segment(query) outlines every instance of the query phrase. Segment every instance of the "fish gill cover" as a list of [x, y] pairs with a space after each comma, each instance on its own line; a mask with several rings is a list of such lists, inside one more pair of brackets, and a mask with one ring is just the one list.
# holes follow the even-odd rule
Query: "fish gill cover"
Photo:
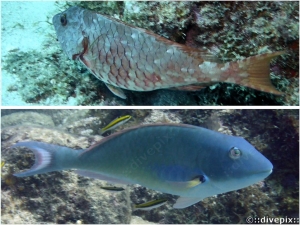
[[[267, 216], [272, 217], [298, 217], [299, 193], [299, 110], [45, 110], [2, 110], [2, 160], [6, 161], [2, 169], [1, 209], [2, 223], [87, 223], [128, 223], [139, 217], [155, 223], [245, 223], [245, 219], [249, 216], [255, 218]], [[225, 134], [243, 137], [271, 161], [274, 167], [274, 171], [267, 179], [243, 189], [207, 198], [200, 202], [186, 209], [176, 210], [171, 208], [178, 196], [165, 194], [136, 185], [126, 187], [126, 191], [113, 193], [100, 189], [107, 184], [97, 180], [78, 176], [72, 171], [55, 172], [24, 178], [15, 178], [12, 174], [29, 168], [33, 164], [34, 156], [28, 151], [10, 147], [17, 142], [28, 140], [45, 142], [77, 149], [86, 148], [101, 140], [101, 128], [114, 119], [123, 115], [131, 115], [132, 119], [125, 124], [126, 128], [140, 124], [159, 123], [182, 123], [205, 127]], [[133, 211], [133, 204], [137, 205], [157, 199], [167, 198], [168, 202], [159, 208], [148, 212], [142, 211]]]
[[[4, 57], [4, 69], [17, 76], [20, 81], [9, 86], [8, 91], [20, 93], [24, 101], [30, 104], [59, 105], [67, 104], [72, 105], [298, 105], [299, 92], [298, 85], [298, 32], [298, 2], [144, 2], [73, 2], [63, 6], [59, 5], [58, 11], [49, 16], [49, 20], [57, 13], [75, 5], [113, 17], [130, 24], [153, 32], [172, 41], [199, 49], [206, 49], [212, 52], [222, 62], [234, 61], [264, 53], [287, 50], [287, 54], [278, 57], [271, 62], [270, 69], [270, 77], [277, 90], [283, 92], [284, 96], [278, 96], [253, 90], [243, 86], [224, 83], [218, 83], [205, 88], [199, 91], [182, 91], [160, 90], [145, 92], [124, 91], [127, 97], [125, 101], [113, 96], [101, 81], [97, 79], [83, 66], [68, 59], [61, 50], [50, 23], [49, 27], [51, 36], [44, 44], [45, 48], [41, 51], [22, 52], [17, 50], [12, 51]], [[18, 25], [13, 25], [20, 29]]]

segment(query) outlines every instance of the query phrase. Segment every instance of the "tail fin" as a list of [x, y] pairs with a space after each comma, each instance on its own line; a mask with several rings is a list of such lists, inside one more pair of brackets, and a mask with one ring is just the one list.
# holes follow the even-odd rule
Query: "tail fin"
[[242, 84], [243, 85], [261, 91], [271, 93], [277, 95], [282, 95], [283, 93], [275, 89], [275, 88], [272, 84], [269, 76], [270, 72], [269, 71], [269, 67], [270, 61], [274, 58], [278, 56], [287, 53], [284, 51], [278, 51], [280, 52], [269, 53], [256, 56], [250, 57], [244, 60], [241, 60], [240, 63], [244, 61], [247, 65], [247, 73], [249, 74], [247, 82]]
[[28, 170], [24, 172], [16, 173], [13, 175], [17, 177], [22, 177], [31, 176], [37, 174], [41, 174], [49, 172], [56, 171], [73, 168], [77, 161], [77, 157], [83, 150], [74, 150], [70, 148], [45, 143], [41, 142], [30, 141], [28, 142], [20, 142], [12, 146], [12, 148], [22, 146], [26, 147], [32, 150], [35, 155], [35, 162], [33, 166]]

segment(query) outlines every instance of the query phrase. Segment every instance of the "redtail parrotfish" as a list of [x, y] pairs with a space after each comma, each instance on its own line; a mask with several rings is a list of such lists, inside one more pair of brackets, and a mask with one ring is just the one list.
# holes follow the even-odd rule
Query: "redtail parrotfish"
[[115, 133], [102, 139], [96, 144], [86, 149], [78, 150], [46, 143], [32, 141], [16, 143], [12, 148], [23, 146], [32, 150], [35, 155], [35, 163], [28, 171], [13, 174], [18, 177], [23, 177], [63, 170], [74, 169], [77, 174], [103, 180], [116, 184], [138, 184], [162, 192], [180, 196], [172, 207], [177, 208], [184, 208], [194, 204], [207, 197], [243, 188], [262, 180], [272, 173], [273, 164], [243, 138], [223, 134], [218, 132], [195, 126], [183, 124], [148, 124], [129, 128]]
[[281, 51], [253, 56], [242, 60], [223, 63], [219, 63], [210, 53], [171, 41], [160, 36], [150, 31], [129, 25], [121, 21], [76, 6], [70, 8], [65, 11], [54, 16], [53, 21], [59, 43], [69, 59], [78, 60], [85, 65], [92, 74], [99, 79], [104, 82], [113, 93], [121, 98], [127, 98], [122, 89], [137, 91], [150, 91], [158, 89], [174, 89], [192, 91], [198, 90], [204, 87], [220, 82], [232, 83], [249, 87], [261, 91], [278, 95], [282, 94], [272, 84], [269, 75], [269, 62], [275, 57], [285, 53]]

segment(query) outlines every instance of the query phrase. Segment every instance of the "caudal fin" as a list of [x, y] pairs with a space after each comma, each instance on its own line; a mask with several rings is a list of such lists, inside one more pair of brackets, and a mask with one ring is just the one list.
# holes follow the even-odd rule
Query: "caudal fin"
[[30, 141], [28, 142], [20, 142], [12, 146], [12, 148], [23, 146], [28, 148], [32, 150], [35, 156], [35, 162], [33, 166], [28, 170], [24, 172], [16, 173], [13, 175], [17, 177], [22, 177], [31, 176], [37, 174], [41, 174], [53, 171], [60, 171], [60, 170], [72, 168], [72, 164], [76, 164], [76, 156], [84, 150], [77, 151], [69, 148], [56, 145], [49, 144], [41, 142]]
[[280, 52], [269, 53], [256, 56], [250, 57], [244, 60], [241, 60], [240, 63], [246, 63], [247, 65], [247, 69], [248, 77], [247, 82], [242, 84], [243, 85], [261, 91], [271, 93], [277, 95], [282, 95], [283, 93], [279, 91], [275, 88], [271, 82], [270, 77], [270, 71], [269, 67], [270, 61], [274, 58], [278, 56], [287, 53], [284, 51], [278, 51]]

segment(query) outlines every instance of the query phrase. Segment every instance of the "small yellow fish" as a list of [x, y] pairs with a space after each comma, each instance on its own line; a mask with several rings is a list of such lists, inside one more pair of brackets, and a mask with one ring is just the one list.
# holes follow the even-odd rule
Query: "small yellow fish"
[[6, 185], [11, 186], [15, 185], [17, 181], [17, 178], [11, 174], [9, 174], [11, 173], [4, 175], [1, 177], [4, 181]]
[[132, 118], [130, 115], [124, 115], [126, 116], [122, 116], [114, 120], [108, 124], [108, 125], [101, 129], [101, 134], [103, 134], [108, 131], [114, 129], [119, 126], [125, 123]]
[[165, 204], [165, 203], [169, 200], [164, 198], [162, 199], [158, 199], [147, 202], [142, 204], [136, 205], [134, 206], [134, 210], [150, 210], [156, 208]]
[[5, 164], [5, 161], [1, 161], [1, 167], [2, 169]]
[[114, 187], [116, 186], [111, 187], [107, 186], [108, 187], [99, 187], [104, 190], [113, 192], [117, 192], [125, 190], [124, 188], [120, 187]]

